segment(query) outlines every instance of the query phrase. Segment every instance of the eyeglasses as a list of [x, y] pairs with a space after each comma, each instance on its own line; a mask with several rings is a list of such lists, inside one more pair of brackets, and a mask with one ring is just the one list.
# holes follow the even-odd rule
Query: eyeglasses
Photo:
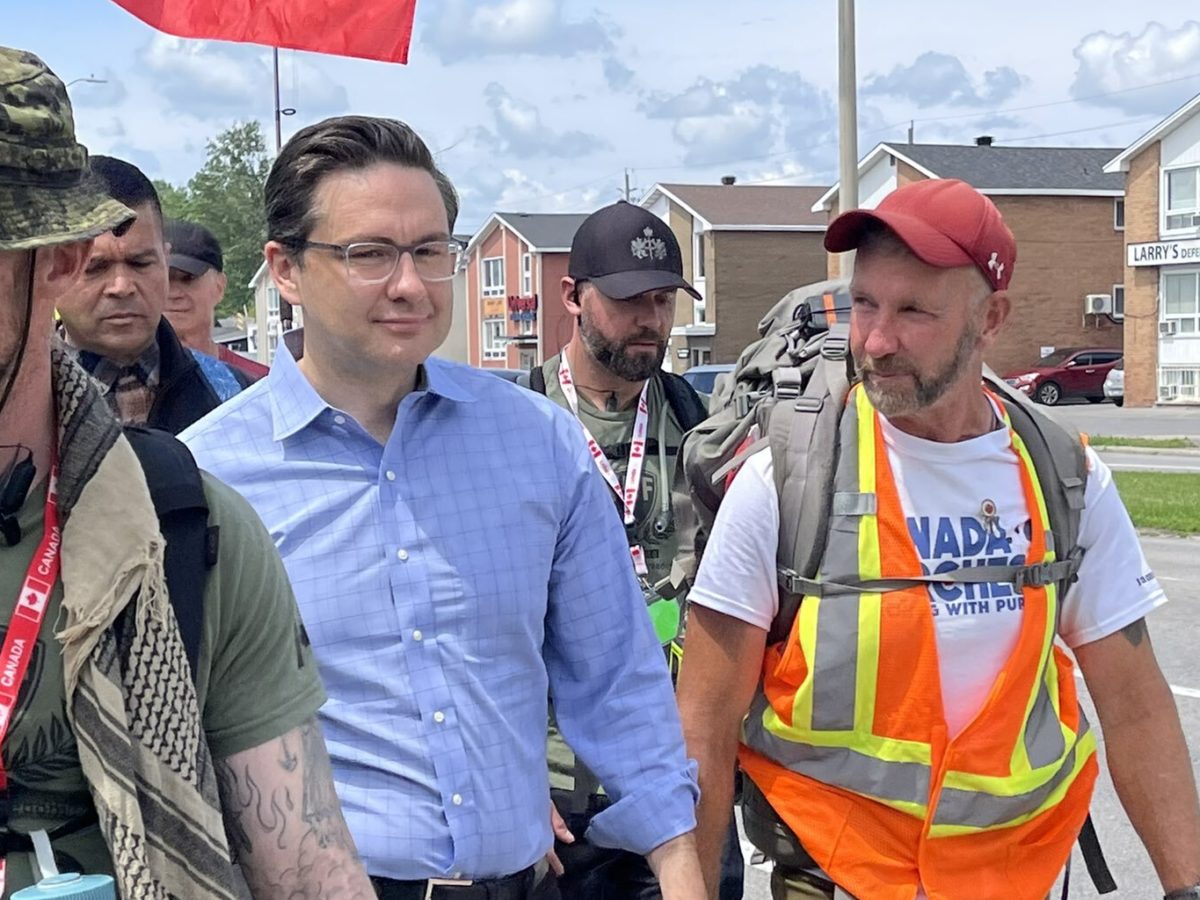
[[404, 253], [411, 255], [417, 274], [426, 282], [438, 282], [450, 280], [458, 273], [464, 259], [464, 246], [455, 240], [425, 242], [414, 245], [402, 246], [380, 242], [357, 242], [344, 245], [313, 241], [305, 241], [299, 246], [336, 252], [343, 256], [348, 277], [363, 284], [376, 284], [388, 281], [394, 274]]

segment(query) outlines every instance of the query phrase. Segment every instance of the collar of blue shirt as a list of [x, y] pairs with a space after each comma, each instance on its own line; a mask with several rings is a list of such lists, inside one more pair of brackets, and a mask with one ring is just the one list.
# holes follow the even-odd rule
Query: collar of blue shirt
[[[280, 342], [267, 377], [270, 393], [274, 440], [282, 441], [302, 431], [326, 410], [333, 409], [315, 390], [302, 373], [285, 344]], [[449, 367], [436, 358], [429, 357], [418, 372], [418, 391], [432, 394], [453, 402], [474, 402], [479, 398], [456, 377]]]

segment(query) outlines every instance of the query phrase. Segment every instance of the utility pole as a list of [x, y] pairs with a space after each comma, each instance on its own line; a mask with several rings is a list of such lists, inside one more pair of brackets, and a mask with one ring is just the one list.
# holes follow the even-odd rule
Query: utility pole
[[[839, 76], [838, 82], [839, 94], [839, 214], [858, 207], [856, 77], [854, 0], [838, 0], [839, 18], [838, 40]], [[848, 278], [853, 274], [854, 255], [852, 251], [841, 255], [839, 270], [841, 277]]]
[[624, 170], [624, 200], [631, 203], [630, 170], [626, 167]]

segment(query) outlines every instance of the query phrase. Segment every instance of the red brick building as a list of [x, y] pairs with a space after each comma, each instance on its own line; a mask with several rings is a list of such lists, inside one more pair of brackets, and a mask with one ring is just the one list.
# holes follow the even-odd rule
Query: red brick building
[[[1082, 347], [1122, 349], [1125, 312], [1125, 270], [1124, 266], [1125, 180], [1119, 173], [1106, 172], [1104, 166], [1121, 151], [1106, 148], [1004, 147], [982, 137], [975, 145], [879, 144], [859, 163], [859, 207], [872, 208], [897, 187], [926, 178], [958, 178], [992, 198], [1016, 238], [1017, 259], [1010, 291], [1012, 312], [1009, 323], [986, 361], [1001, 374], [1030, 366], [1051, 349]], [[837, 214], [840, 200], [837, 184], [822, 196], [813, 209], [832, 217]], [[829, 256], [829, 277], [837, 276], [838, 257]]]
[[468, 243], [466, 283], [467, 358], [472, 365], [493, 368], [528, 369], [559, 352], [571, 336], [572, 323], [561, 301], [560, 280], [566, 275], [571, 241], [587, 214], [534, 214], [497, 212], [490, 217]]
[[704, 298], [693, 303], [688, 295], [680, 292], [667, 366], [678, 372], [691, 366], [708, 363], [733, 363], [746, 345], [758, 337], [757, 326], [764, 313], [794, 287], [825, 279], [826, 255], [822, 244], [828, 221], [824, 214], [812, 212], [813, 203], [824, 193], [824, 187], [726, 184], [716, 185], [655, 184], [640, 204], [662, 218], [674, 232], [682, 251], [685, 274]]
[[1158, 403], [1200, 403], [1200, 94], [1155, 126], [1112, 160], [1105, 170], [1126, 178], [1126, 246], [1124, 276], [1126, 319], [1125, 358], [1125, 402], [1131, 406], [1149, 406]]

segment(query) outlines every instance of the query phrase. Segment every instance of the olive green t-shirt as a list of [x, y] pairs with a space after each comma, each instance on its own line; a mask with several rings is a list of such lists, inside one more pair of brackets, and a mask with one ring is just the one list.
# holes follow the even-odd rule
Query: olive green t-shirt
[[[646, 556], [649, 584], [653, 585], [669, 575], [679, 543], [673, 516], [663, 510], [664, 499], [669, 505], [677, 455], [684, 431], [668, 406], [660, 379], [651, 379], [647, 398], [648, 404], [647, 450], [635, 512], [633, 534]], [[610, 412], [596, 408], [579, 392], [579, 417], [605, 452], [623, 486], [636, 415], [636, 404], [630, 409]], [[573, 789], [574, 755], [558, 733], [555, 723], [551, 721], [547, 749], [552, 787], [565, 790]], [[565, 408], [570, 409], [558, 379], [559, 355], [543, 364], [547, 397]], [[610, 490], [617, 515], [623, 517], [623, 509], [615, 493]], [[596, 478], [603, 478], [597, 470]]]
[[[214, 760], [260, 745], [302, 724], [317, 712], [325, 696], [282, 562], [258, 517], [240, 496], [213, 478], [203, 476], [211, 525], [219, 527], [219, 562], [209, 571], [204, 597], [203, 630], [195, 683], [205, 731]], [[76, 741], [66, 718], [61, 649], [54, 636], [61, 612], [61, 582], [55, 586], [2, 751], [10, 782], [11, 809], [9, 827], [18, 832], [54, 828], [94, 809], [80, 765]], [[9, 623], [21, 582], [43, 533], [45, 484], [30, 494], [19, 515], [22, 538], [16, 547], [0, 546], [0, 630]], [[112, 874], [111, 860], [97, 825], [91, 825], [53, 843], [61, 865], [91, 873]], [[36, 881], [33, 853], [17, 852], [8, 857], [6, 895]]]

